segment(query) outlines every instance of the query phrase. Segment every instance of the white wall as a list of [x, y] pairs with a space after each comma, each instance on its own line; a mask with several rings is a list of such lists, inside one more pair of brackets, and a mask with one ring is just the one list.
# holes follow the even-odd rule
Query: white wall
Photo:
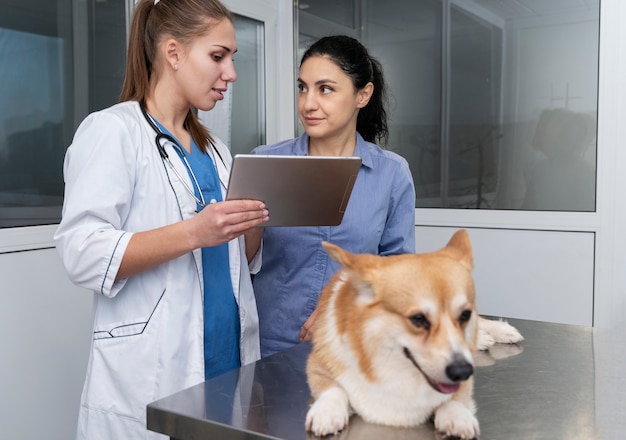
[[1, 437], [8, 439], [29, 439], [66, 440], [74, 438], [80, 397], [85, 374], [92, 329], [92, 294], [72, 285], [67, 278], [55, 248], [0, 254], [0, 351], [2, 358], [0, 365], [0, 421]]
[[[594, 253], [595, 235], [590, 232], [585, 233], [565, 231], [537, 231], [482, 228], [467, 228], [473, 248], [474, 266], [474, 277], [477, 295], [477, 309], [482, 314], [581, 325], [592, 326], [593, 314]], [[447, 227], [416, 227], [417, 252], [430, 252], [443, 247], [457, 228]]]
[[601, 6], [600, 53], [599, 80], [598, 161], [598, 209], [599, 213], [596, 252], [594, 303], [594, 322], [600, 326], [618, 326], [623, 327], [626, 323], [626, 244], [626, 175], [623, 170], [626, 163], [626, 149], [623, 144], [626, 137], [626, 53], [624, 49], [626, 45], [626, 3], [622, 0], [602, 0]]

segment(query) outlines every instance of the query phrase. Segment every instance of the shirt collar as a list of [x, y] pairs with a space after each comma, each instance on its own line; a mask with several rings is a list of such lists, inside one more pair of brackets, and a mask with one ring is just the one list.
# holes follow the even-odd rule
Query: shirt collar
[[362, 165], [373, 169], [372, 151], [370, 147], [367, 142], [363, 139], [361, 135], [357, 132], [357, 141], [355, 149], [355, 156], [361, 157], [362, 161]]
[[[368, 144], [357, 131], [357, 141], [355, 149], [355, 156], [361, 157], [363, 165], [369, 168], [373, 168], [373, 162], [370, 148], [369, 148]], [[293, 154], [299, 156], [304, 156], [308, 155], [309, 136], [305, 133], [297, 139], [293, 150]]]

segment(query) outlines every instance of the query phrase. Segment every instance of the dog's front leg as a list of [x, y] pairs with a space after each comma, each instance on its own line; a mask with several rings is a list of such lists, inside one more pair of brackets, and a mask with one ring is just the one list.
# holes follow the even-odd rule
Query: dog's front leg
[[480, 433], [479, 424], [475, 416], [475, 404], [472, 396], [473, 388], [473, 381], [471, 378], [462, 384], [458, 392], [454, 395], [452, 399], [446, 402], [437, 408], [435, 412], [435, 428], [447, 436], [457, 437], [464, 440], [470, 440], [478, 437]]
[[306, 429], [313, 432], [316, 436], [322, 436], [332, 434], [336, 434], [344, 428], [348, 422], [349, 416], [349, 402], [348, 397], [343, 389], [338, 386], [333, 386], [321, 392], [307, 413], [305, 425]]

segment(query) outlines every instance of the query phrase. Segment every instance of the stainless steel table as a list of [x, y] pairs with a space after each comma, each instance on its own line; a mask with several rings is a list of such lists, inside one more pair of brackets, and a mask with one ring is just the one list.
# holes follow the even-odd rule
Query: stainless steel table
[[[588, 440], [599, 439], [614, 440], [626, 438], [626, 329], [609, 330], [515, 319], [509, 319], [526, 338], [519, 346], [498, 345], [489, 352], [478, 355], [475, 376], [475, 397], [478, 408], [477, 415], [481, 428], [481, 440], [520, 440], [549, 439]], [[305, 363], [311, 345], [305, 343], [147, 405], [147, 428], [179, 440], [214, 439], [224, 440], [263, 439], [311, 440], [316, 438], [304, 430], [304, 421], [310, 397], [305, 374]], [[391, 440], [425, 440], [440, 439], [431, 423], [412, 429], [399, 429], [366, 423], [357, 416], [353, 416], [344, 432], [330, 439]]]

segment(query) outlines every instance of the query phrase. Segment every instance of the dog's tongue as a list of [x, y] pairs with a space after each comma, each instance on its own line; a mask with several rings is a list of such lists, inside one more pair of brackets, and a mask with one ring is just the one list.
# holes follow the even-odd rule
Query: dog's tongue
[[459, 389], [460, 385], [461, 384], [453, 384], [437, 383], [437, 387], [440, 392], [445, 394], [449, 394], [454, 393]]

